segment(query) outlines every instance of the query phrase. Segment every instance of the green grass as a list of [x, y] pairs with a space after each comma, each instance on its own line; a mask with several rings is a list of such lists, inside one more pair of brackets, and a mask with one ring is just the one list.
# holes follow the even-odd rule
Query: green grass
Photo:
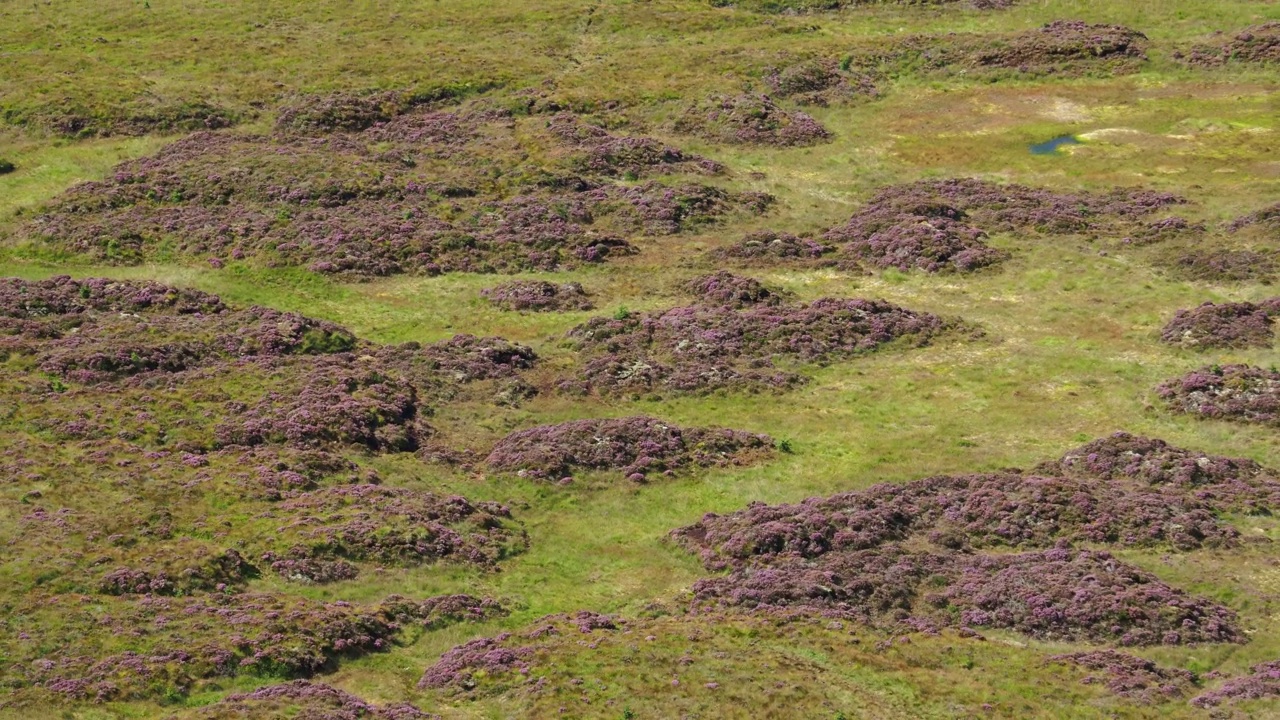
[[[262, 304], [341, 322], [362, 337], [384, 342], [439, 340], [458, 332], [494, 334], [535, 346], [553, 370], [573, 364], [562, 333], [595, 313], [525, 315], [494, 310], [477, 295], [497, 278], [465, 275], [345, 283], [303, 271], [232, 264], [222, 271], [180, 265], [92, 266], [25, 244], [23, 225], [37, 207], [76, 182], [104, 177], [115, 163], [152, 152], [171, 137], [55, 139], [40, 129], [40, 118], [65, 105], [104, 117], [133, 108], [205, 100], [267, 123], [276, 104], [296, 92], [500, 82], [495, 98], [551, 78], [558, 97], [587, 101], [623, 100], [629, 118], [682, 147], [727, 163], [734, 187], [777, 194], [781, 208], [767, 218], [680, 237], [638, 240], [643, 253], [607, 267], [551, 276], [580, 281], [596, 294], [599, 311], [656, 309], [683, 302], [679, 284], [711, 267], [703, 254], [753, 229], [819, 230], [840, 221], [880, 185], [926, 177], [977, 174], [1035, 185], [1075, 188], [1143, 185], [1188, 195], [1187, 215], [1214, 223], [1271, 202], [1280, 194], [1277, 77], [1274, 71], [1193, 72], [1173, 65], [1166, 47], [1280, 16], [1272, 2], [1028, 0], [1002, 13], [882, 6], [800, 17], [764, 15], [697, 2], [460, 2], [165, 2], [51, 0], [0, 7], [0, 106], [16, 123], [0, 132], [0, 155], [19, 169], [0, 178], [0, 275], [146, 278], [216, 292], [235, 304]], [[467, 404], [445, 408], [433, 422], [455, 444], [480, 448], [516, 427], [588, 416], [650, 413], [681, 424], [714, 424], [762, 432], [790, 441], [795, 452], [758, 467], [722, 469], [636, 487], [591, 476], [566, 489], [471, 475], [396, 456], [368, 459], [388, 482], [510, 502], [530, 535], [530, 549], [491, 575], [436, 568], [403, 569], [300, 592], [318, 599], [374, 601], [388, 594], [490, 593], [516, 608], [510, 619], [425, 633], [393, 651], [341, 664], [325, 681], [379, 700], [412, 700], [447, 717], [556, 717], [620, 717], [627, 707], [639, 716], [789, 717], [958, 717], [992, 702], [997, 717], [1191, 717], [1183, 702], [1148, 710], [1120, 703], [1041, 659], [1067, 648], [1008, 636], [977, 644], [944, 635], [874, 653], [875, 633], [828, 632], [820, 625], [774, 626], [742, 618], [706, 625], [707, 640], [689, 641], [697, 623], [684, 617], [635, 620], [658, 637], [650, 647], [620, 636], [589, 652], [569, 637], [543, 651], [553, 690], [543, 695], [482, 693], [475, 699], [420, 693], [412, 685], [441, 651], [477, 635], [522, 627], [544, 614], [587, 608], [639, 617], [652, 602], [670, 603], [704, 573], [695, 558], [665, 542], [666, 533], [709, 512], [731, 512], [754, 500], [782, 502], [932, 474], [1031, 466], [1086, 440], [1121, 429], [1280, 468], [1274, 429], [1201, 421], [1164, 412], [1151, 392], [1156, 383], [1208, 362], [1280, 363], [1276, 349], [1199, 353], [1158, 344], [1158, 330], [1175, 310], [1205, 301], [1260, 299], [1277, 293], [1261, 285], [1209, 286], [1174, 280], [1154, 268], [1150, 251], [1126, 248], [1114, 238], [1056, 240], [997, 236], [1014, 258], [999, 268], [965, 277], [889, 272], [861, 278], [823, 270], [753, 273], [804, 298], [866, 295], [965, 319], [986, 331], [982, 339], [886, 353], [814, 370], [812, 383], [786, 395], [737, 395], [605, 403], [545, 393], [517, 410]], [[812, 111], [837, 137], [832, 145], [787, 150], [714, 146], [667, 134], [663, 124], [688, 100], [737, 89], [784, 56], [838, 56], [853, 44], [901, 32], [1018, 30], [1063, 17], [1132, 25], [1160, 44], [1146, 70], [1126, 78], [984, 82], [903, 78], [878, 102]], [[1253, 641], [1241, 647], [1155, 648], [1146, 654], [1174, 666], [1234, 673], [1280, 656], [1280, 584], [1266, 546], [1230, 552], [1122, 554], [1170, 583], [1220, 600], [1240, 612]], [[50, 709], [48, 717], [137, 718], [160, 715], [158, 705], [138, 702]], [[1066, 132], [1095, 137], [1057, 157], [1030, 156], [1026, 145]], [[254, 683], [243, 678], [192, 694], [184, 703], [197, 706]], [[685, 651], [699, 655], [678, 692], [667, 675]], [[789, 688], [773, 696], [759, 677], [764, 666]], [[571, 677], [588, 677], [608, 688], [575, 691]], [[1245, 531], [1276, 537], [1277, 529], [1240, 520]], [[1240, 707], [1261, 718], [1274, 707]], [[12, 717], [45, 716], [27, 707]], [[727, 692], [704, 690], [715, 679]]]

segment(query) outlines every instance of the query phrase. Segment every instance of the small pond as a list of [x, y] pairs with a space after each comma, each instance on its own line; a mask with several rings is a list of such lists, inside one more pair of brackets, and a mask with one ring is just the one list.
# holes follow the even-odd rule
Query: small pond
[[1059, 148], [1064, 145], [1076, 145], [1081, 143], [1074, 135], [1062, 135], [1041, 143], [1029, 145], [1031, 154], [1042, 155], [1057, 154]]

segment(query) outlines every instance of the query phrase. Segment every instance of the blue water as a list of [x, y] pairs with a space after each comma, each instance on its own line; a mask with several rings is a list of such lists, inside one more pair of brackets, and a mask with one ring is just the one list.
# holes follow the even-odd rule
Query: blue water
[[1030, 150], [1032, 154], [1039, 155], [1056, 154], [1059, 148], [1064, 145], [1069, 145], [1080, 144], [1080, 141], [1071, 135], [1062, 135], [1054, 138], [1045, 142], [1031, 145]]

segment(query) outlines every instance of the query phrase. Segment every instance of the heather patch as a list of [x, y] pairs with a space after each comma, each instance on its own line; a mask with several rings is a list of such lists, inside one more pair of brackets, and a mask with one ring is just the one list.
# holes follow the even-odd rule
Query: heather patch
[[481, 294], [493, 305], [505, 310], [541, 312], [554, 311], [580, 311], [594, 309], [594, 304], [581, 284], [574, 282], [558, 284], [547, 281], [529, 280], [516, 280], [483, 290]]
[[[335, 562], [341, 560], [364, 561], [395, 565], [415, 565], [443, 561], [491, 568], [499, 561], [522, 550], [527, 542], [522, 532], [514, 528], [508, 507], [492, 502], [473, 502], [459, 496], [443, 496], [428, 492], [377, 485], [361, 484], [323, 488], [290, 496], [265, 511], [258, 521], [265, 526], [274, 521], [271, 543], [288, 551], [264, 555], [263, 560], [270, 563], [292, 560]], [[324, 582], [321, 578], [303, 574], [302, 580]]]
[[781, 303], [784, 295], [780, 291], [772, 290], [753, 278], [738, 276], [726, 271], [720, 271], [707, 275], [698, 277], [686, 283], [685, 289], [697, 297], [701, 302], [720, 307], [743, 308], [762, 304], [769, 305]]
[[337, 93], [321, 96], [312, 95], [295, 98], [282, 106], [277, 113], [276, 130], [284, 132], [323, 133], [338, 131], [362, 131], [376, 124], [385, 123], [408, 111], [422, 101], [412, 95], [390, 91], [363, 94], [351, 93]]
[[[157, 563], [153, 560], [146, 569], [119, 567], [104, 574], [98, 588], [99, 592], [111, 595], [141, 594], [164, 595], [188, 595], [198, 591], [209, 591], [242, 585], [257, 574], [257, 570], [234, 549], [214, 552], [203, 546], [180, 547], [166, 548], [164, 562]], [[155, 556], [157, 549], [149, 549], [149, 555]]]
[[1239, 249], [1193, 249], [1170, 255], [1160, 262], [1176, 275], [1190, 280], [1217, 283], [1259, 282], [1266, 284], [1274, 279], [1276, 268], [1274, 256], [1270, 253]]
[[767, 436], [726, 429], [700, 428], [681, 428], [650, 417], [637, 417], [575, 421], [518, 431], [500, 440], [485, 461], [490, 468], [536, 478], [553, 480], [569, 477], [576, 470], [616, 470], [632, 481], [643, 482], [651, 474], [671, 475], [680, 469], [746, 463], [770, 454], [774, 441]]
[[1248, 302], [1236, 303], [1205, 303], [1194, 309], [1179, 310], [1162, 330], [1161, 339], [1166, 343], [1193, 348], [1235, 348], [1270, 347], [1275, 339], [1272, 324], [1275, 300], [1257, 304]]
[[[884, 0], [709, 0], [714, 7], [735, 7], [762, 13], [777, 14], [802, 14], [835, 11], [850, 8], [880, 4]], [[952, 4], [969, 7], [980, 10], [1004, 9], [1012, 6], [1016, 0], [933, 0], [930, 4]]]
[[1195, 675], [1185, 670], [1164, 668], [1149, 660], [1113, 650], [1099, 650], [1058, 655], [1049, 658], [1050, 662], [1078, 667], [1091, 672], [1081, 680], [1086, 684], [1102, 684], [1112, 693], [1120, 697], [1143, 704], [1152, 704], [1183, 697], [1197, 684]]
[[568, 338], [585, 359], [580, 382], [562, 385], [565, 390], [617, 394], [662, 392], [699, 392], [733, 388], [786, 388], [803, 381], [801, 376], [773, 368], [774, 359], [820, 363], [854, 358], [896, 341], [923, 346], [959, 323], [879, 301], [826, 298], [805, 304], [759, 304], [742, 309], [704, 304], [612, 318], [596, 318], [569, 331]]
[[774, 265], [791, 264], [804, 265], [819, 264], [822, 258], [833, 251], [834, 247], [808, 238], [800, 237], [790, 233], [765, 230], [747, 234], [740, 240], [724, 248], [714, 251], [713, 256], [718, 260], [726, 260], [749, 265]]
[[1208, 419], [1219, 419], [1266, 425], [1280, 424], [1280, 372], [1242, 364], [1214, 365], [1201, 368], [1179, 378], [1166, 381], [1155, 389], [1172, 411], [1192, 414]]
[[1134, 72], [1146, 61], [1147, 39], [1141, 32], [1122, 26], [1059, 20], [1033, 30], [1003, 33], [954, 33], [943, 35], [915, 35], [856, 48], [842, 65], [855, 72], [866, 72], [875, 77], [906, 72], [950, 76], [981, 74], [1013, 74], [1039, 76], [1115, 75]]
[[601, 630], [613, 631], [626, 624], [624, 620], [588, 611], [579, 611], [575, 613], [550, 615], [536, 622], [532, 631], [522, 634], [503, 633], [496, 636], [475, 639], [446, 651], [436, 663], [427, 668], [418, 684], [419, 689], [451, 689], [465, 691], [475, 689], [478, 678], [495, 679], [515, 673], [523, 680], [533, 668], [537, 647], [528, 642], [545, 636], [573, 632], [588, 635]]
[[1235, 34], [1194, 46], [1185, 52], [1176, 52], [1175, 57], [1185, 64], [1196, 67], [1222, 67], [1233, 63], [1264, 64], [1280, 63], [1280, 22], [1269, 22], [1249, 27]]
[[1268, 662], [1253, 666], [1249, 675], [1230, 679], [1217, 688], [1193, 698], [1191, 702], [1197, 707], [1206, 708], [1214, 707], [1226, 703], [1269, 698], [1280, 696], [1280, 662]]
[[828, 142], [831, 138], [830, 132], [812, 117], [802, 112], [785, 110], [777, 105], [768, 95], [743, 95], [713, 98], [691, 108], [674, 125], [678, 132], [695, 135], [713, 141], [739, 145], [808, 146]]
[[[730, 575], [701, 580], [693, 587], [694, 602], [764, 610], [835, 615], [880, 625], [911, 619], [928, 624], [1007, 628], [1045, 639], [1113, 641], [1128, 645], [1239, 641], [1243, 637], [1230, 610], [1167, 586], [1154, 576], [1103, 553], [1071, 549], [1071, 541], [1134, 547], [1170, 547], [1181, 550], [1235, 546], [1241, 534], [1218, 517], [1222, 512], [1271, 512], [1280, 500], [1280, 485], [1252, 461], [1212, 456], [1172, 447], [1161, 441], [1121, 433], [1094, 441], [1036, 469], [1041, 475], [1006, 474], [935, 477], [776, 506], [757, 503], [730, 515], [707, 514], [699, 523], [672, 532], [674, 540], [699, 553], [709, 570], [730, 570]], [[1021, 553], [992, 552], [1005, 547]]]
[[[248, 674], [266, 677], [311, 676], [341, 659], [390, 649], [405, 622], [418, 622], [419, 608], [399, 597], [388, 598], [386, 604], [366, 605], [343, 602], [326, 603], [266, 593], [216, 594], [189, 597], [136, 596], [94, 606], [64, 608], [62, 634], [43, 638], [40, 657], [28, 655], [36, 649], [28, 645], [21, 649], [23, 661], [5, 668], [5, 680], [14, 687], [35, 687], [74, 699], [102, 702], [164, 696], [185, 696], [210, 679]], [[52, 597], [58, 605], [69, 598]]]
[[218, 720], [249, 717], [295, 717], [313, 720], [430, 720], [439, 716], [429, 714], [408, 703], [376, 705], [365, 701], [356, 696], [324, 684], [303, 680], [295, 680], [284, 684], [267, 686], [249, 693], [232, 694], [222, 700], [199, 711], [197, 717], [207, 720]]
[[422, 108], [394, 114], [377, 95], [282, 115], [284, 126], [322, 133], [315, 137], [290, 130], [273, 135], [193, 134], [146, 158], [120, 164], [107, 180], [77, 184], [54, 201], [28, 227], [31, 233], [61, 248], [111, 262], [136, 263], [165, 253], [220, 266], [235, 259], [358, 276], [459, 272], [512, 272], [570, 268], [636, 252], [623, 236], [640, 232], [675, 234], [734, 213], [759, 213], [769, 204], [764, 196], [732, 193], [700, 184], [625, 186], [611, 178], [673, 172], [719, 173], [720, 165], [644, 138], [622, 137], [562, 116], [549, 127], [492, 111], [433, 112]]
[[1126, 645], [1140, 645], [1243, 641], [1234, 613], [1218, 605], [1171, 588], [1152, 575], [1101, 553], [1058, 548], [1012, 555], [918, 552], [891, 543], [871, 549], [834, 551], [810, 560], [781, 554], [753, 570], [697, 581], [692, 590], [695, 603], [736, 607], [761, 612], [801, 612], [887, 625], [910, 618], [944, 626], [1011, 629], [1042, 640], [1111, 641]]
[[929, 272], [971, 271], [1007, 260], [1009, 253], [988, 246], [987, 232], [1015, 233], [1076, 234], [1128, 233], [1133, 236], [1151, 229], [1144, 217], [1184, 200], [1169, 194], [1143, 190], [1118, 189], [1105, 193], [1068, 193], [1014, 184], [1002, 184], [974, 178], [956, 178], [943, 180], [926, 180], [883, 188], [844, 224], [826, 231], [821, 240], [840, 248], [843, 255], [854, 263], [865, 263], [878, 268], [919, 269]]
[[572, 114], [560, 113], [548, 120], [548, 127], [552, 134], [581, 153], [574, 162], [580, 171], [590, 174], [611, 177], [621, 176], [634, 179], [647, 174], [673, 172], [692, 172], [715, 175], [724, 172], [724, 166], [714, 161], [684, 152], [652, 138], [618, 136], [597, 125], [584, 122]]
[[767, 68], [764, 79], [773, 95], [780, 98], [786, 98], [800, 105], [826, 106], [834, 104], [838, 105], [861, 99], [877, 97], [880, 93], [871, 77], [848, 72], [837, 63], [829, 60], [807, 60], [781, 67]]
[[496, 337], [482, 338], [467, 334], [458, 334], [447, 340], [423, 346], [421, 355], [429, 362], [434, 364], [436, 371], [458, 382], [468, 382], [484, 379], [514, 378], [522, 371], [531, 368], [537, 360], [537, 355], [531, 348]]
[[1229, 224], [1228, 229], [1234, 232], [1251, 227], [1260, 227], [1280, 232], [1280, 202], [1261, 210], [1247, 214], [1235, 219]]

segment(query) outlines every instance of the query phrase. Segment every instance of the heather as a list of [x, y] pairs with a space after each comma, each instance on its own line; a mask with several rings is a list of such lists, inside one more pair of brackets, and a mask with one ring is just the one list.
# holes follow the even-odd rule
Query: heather
[[[152, 156], [119, 165], [108, 179], [79, 184], [58, 198], [29, 226], [33, 233], [58, 248], [117, 263], [138, 263], [165, 252], [217, 266], [243, 259], [270, 266], [300, 266], [322, 273], [369, 277], [405, 273], [431, 275], [443, 272], [514, 272], [578, 267], [637, 252], [624, 236], [640, 233], [673, 234], [735, 214], [762, 212], [768, 198], [693, 183], [626, 186], [609, 178], [657, 173], [717, 173], [719, 165], [642, 138], [620, 137], [560, 115], [543, 129], [494, 110], [433, 111], [425, 106], [393, 115], [374, 97], [284, 113], [276, 135], [196, 133], [171, 144]], [[521, 143], [552, 143], [571, 151], [543, 161]]]
[[1234, 34], [1220, 34], [1211, 41], [1193, 46], [1185, 52], [1179, 51], [1175, 55], [1181, 62], [1198, 67], [1220, 67], [1235, 63], [1258, 64], [1271, 64], [1280, 62], [1280, 23], [1270, 22], [1248, 27]]
[[[711, 5], [718, 7], [736, 7], [769, 14], [802, 14], [842, 10], [840, 9], [874, 6], [884, 0], [710, 0]], [[1009, 8], [1016, 0], [933, 0], [933, 2], [917, 3], [939, 5], [954, 4], [980, 10], [991, 10]]]
[[1276, 264], [1272, 253], [1241, 249], [1215, 248], [1211, 249], [1194, 249], [1172, 254], [1161, 261], [1174, 275], [1191, 280], [1218, 283], [1234, 283], [1257, 282], [1268, 285], [1275, 276]]
[[783, 293], [770, 289], [754, 278], [738, 276], [726, 271], [719, 271], [715, 273], [694, 278], [686, 284], [686, 289], [701, 302], [714, 306], [741, 308], [762, 304], [777, 304], [783, 300]]
[[795, 612], [847, 618], [877, 625], [907, 624], [1011, 629], [1042, 639], [1109, 641], [1127, 645], [1240, 642], [1243, 638], [1235, 613], [1219, 605], [1187, 594], [1104, 552], [1074, 549], [1073, 543], [1194, 550], [1204, 547], [1233, 547], [1240, 533], [1218, 516], [1232, 512], [1269, 513], [1279, 498], [1280, 485], [1252, 461], [1199, 454], [1152, 439], [1121, 433], [1094, 441], [1036, 469], [1037, 475], [1014, 473], [929, 478], [898, 485], [887, 484], [792, 505], [755, 505], [728, 515], [706, 514], [700, 522], [671, 533], [678, 543], [699, 553], [709, 570], [729, 570], [731, 574], [699, 580], [693, 589], [693, 602], [786, 614]]
[[716, 260], [748, 265], [808, 265], [820, 263], [822, 258], [833, 251], [833, 247], [815, 240], [784, 232], [766, 230], [749, 233], [729, 246], [716, 250], [713, 256]]
[[1192, 699], [1192, 705], [1203, 708], [1209, 708], [1228, 703], [1269, 698], [1280, 696], [1280, 662], [1266, 662], [1251, 667], [1251, 674], [1229, 679], [1218, 687]]
[[774, 360], [825, 363], [854, 358], [896, 341], [908, 345], [923, 345], [957, 327], [957, 322], [880, 301], [825, 298], [809, 303], [754, 304], [741, 309], [720, 305], [703, 304], [611, 318], [597, 317], [571, 330], [567, 337], [583, 358], [580, 380], [563, 383], [563, 390], [607, 394], [644, 394], [654, 392], [704, 392], [725, 389], [784, 389], [803, 382], [803, 376], [775, 367]]
[[727, 144], [783, 146], [808, 146], [830, 141], [831, 133], [812, 117], [802, 112], [788, 110], [778, 105], [767, 95], [743, 95], [711, 98], [690, 108], [675, 124], [676, 131]]
[[590, 635], [599, 630], [615, 631], [627, 621], [589, 611], [579, 611], [569, 614], [558, 614], [542, 618], [535, 623], [532, 630], [521, 634], [503, 633], [496, 636], [479, 638], [454, 647], [445, 652], [436, 663], [427, 668], [418, 684], [418, 688], [429, 689], [448, 688], [461, 691], [473, 690], [479, 678], [491, 679], [514, 673], [518, 676], [527, 676], [533, 667], [536, 649], [530, 642], [552, 635], [568, 633]]
[[501, 309], [512, 311], [546, 312], [565, 311], [580, 311], [594, 309], [594, 304], [581, 284], [573, 282], [559, 284], [547, 281], [535, 280], [518, 280], [508, 282], [483, 290], [481, 294], [493, 305]]
[[[318, 602], [265, 593], [238, 593], [164, 599], [150, 595], [106, 604], [107, 614], [96, 618], [92, 608], [74, 609], [65, 617], [65, 636], [45, 638], [45, 653], [8, 670], [6, 680], [75, 699], [101, 702], [167, 694], [184, 696], [207, 681], [239, 675], [270, 677], [313, 675], [341, 658], [389, 650], [401, 632], [401, 623], [430, 617], [398, 597], [373, 606], [344, 602]], [[117, 651], [112, 640], [75, 638], [75, 629], [102, 626], [116, 637], [134, 638], [131, 650]], [[226, 633], [209, 633], [216, 628]]]
[[1203, 367], [1178, 378], [1166, 381], [1156, 388], [1156, 392], [1171, 411], [1191, 414], [1207, 419], [1219, 419], [1274, 426], [1280, 418], [1280, 373], [1252, 365], [1230, 364]]
[[1246, 302], [1238, 303], [1205, 303], [1196, 308], [1178, 311], [1161, 332], [1161, 340], [1170, 344], [1193, 348], [1233, 348], [1270, 347], [1275, 339], [1272, 325], [1273, 301], [1265, 301], [1260, 304]]
[[311, 720], [429, 720], [440, 716], [428, 714], [408, 703], [377, 705], [367, 702], [356, 696], [324, 684], [305, 680], [296, 680], [283, 684], [267, 686], [249, 693], [235, 693], [202, 710], [197, 717], [213, 720], [224, 718], [255, 717], [302, 717]]
[[1148, 39], [1141, 32], [1121, 25], [1096, 24], [1075, 20], [1057, 20], [1036, 29], [1002, 33], [953, 33], [930, 35], [912, 35], [876, 44], [864, 43], [853, 50], [844, 66], [854, 72], [868, 72], [873, 79], [883, 74], [913, 73], [949, 77], [974, 74], [996, 76], [1011, 74], [1027, 76], [1075, 76], [1116, 75], [1136, 72], [1147, 60]]
[[768, 436], [727, 429], [705, 428], [682, 428], [651, 417], [638, 416], [603, 420], [581, 420], [518, 431], [500, 440], [485, 461], [490, 468], [539, 479], [558, 480], [571, 477], [574, 470], [617, 470], [630, 481], [643, 482], [652, 474], [670, 475], [685, 469], [744, 463], [766, 457], [772, 452], [773, 440]]
[[1058, 655], [1048, 658], [1050, 662], [1078, 667], [1089, 672], [1081, 681], [1086, 684], [1102, 684], [1114, 695], [1143, 704], [1152, 704], [1171, 699], [1184, 697], [1196, 684], [1196, 676], [1184, 670], [1165, 668], [1149, 660], [1113, 650], [1101, 650]]

